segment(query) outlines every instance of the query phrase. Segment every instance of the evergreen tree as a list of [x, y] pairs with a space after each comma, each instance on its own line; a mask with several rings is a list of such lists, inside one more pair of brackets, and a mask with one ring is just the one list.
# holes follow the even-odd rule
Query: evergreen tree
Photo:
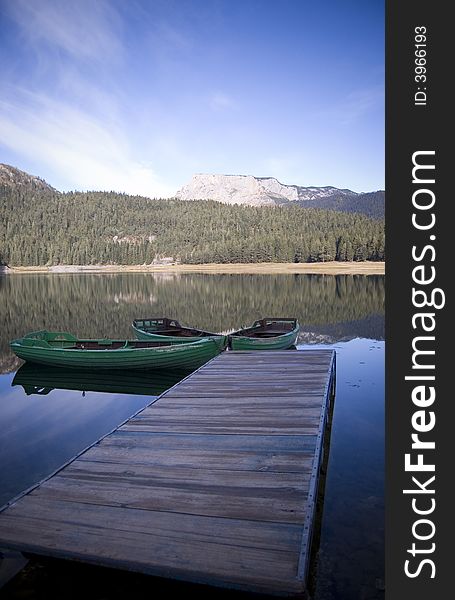
[[163, 256], [185, 263], [294, 262], [385, 260], [384, 222], [357, 214], [298, 207], [255, 207], [223, 204], [209, 201], [154, 200], [125, 194], [96, 192], [62, 194], [48, 190], [38, 190], [21, 186], [0, 186], [0, 203], [2, 207], [0, 221], [0, 262], [11, 265], [104, 264], [148, 264]]

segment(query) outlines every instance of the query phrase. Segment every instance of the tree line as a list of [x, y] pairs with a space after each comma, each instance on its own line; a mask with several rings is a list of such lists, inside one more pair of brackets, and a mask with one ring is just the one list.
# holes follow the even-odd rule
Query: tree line
[[0, 263], [15, 266], [74, 264], [148, 264], [167, 257], [174, 261], [188, 264], [217, 263], [353, 261], [381, 261], [385, 259], [384, 222], [358, 214], [299, 207], [258, 207], [222, 204], [214, 201], [181, 201], [173, 199], [153, 199], [111, 192], [59, 193], [49, 190], [40, 190], [24, 184], [15, 186], [0, 186]]

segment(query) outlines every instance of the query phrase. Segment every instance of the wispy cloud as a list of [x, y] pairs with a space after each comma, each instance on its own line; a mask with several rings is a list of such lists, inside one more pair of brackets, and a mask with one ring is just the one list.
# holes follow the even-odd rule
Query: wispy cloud
[[[121, 17], [113, 3], [105, 0], [16, 0], [8, 4], [8, 13], [18, 27], [22, 42], [34, 59], [39, 71], [30, 70], [27, 83], [21, 73], [2, 82], [2, 93], [0, 103], [0, 145], [43, 167], [43, 173], [55, 174], [57, 181], [66, 182], [65, 189], [81, 189], [112, 190], [150, 196], [171, 196], [176, 190], [160, 178], [150, 163], [145, 161], [133, 142], [132, 123], [129, 113], [131, 105], [127, 91], [113, 66], [121, 64], [127, 52], [122, 42], [121, 29]], [[45, 85], [40, 81], [40, 73], [44, 70], [47, 76]]]
[[101, 61], [108, 59], [118, 59], [122, 52], [122, 45], [120, 41], [121, 23], [117, 13], [110, 3], [105, 0], [81, 0], [73, 1], [51, 0], [15, 0], [7, 5], [8, 13], [18, 26], [25, 40], [34, 47], [45, 45], [58, 48], [74, 58]]
[[163, 183], [151, 167], [136, 157], [121, 126], [105, 115], [103, 120], [65, 103], [52, 100], [43, 95], [16, 89], [14, 100], [0, 102], [0, 138], [6, 147], [33, 160], [37, 159], [68, 182], [69, 186], [79, 189], [114, 190], [149, 196], [170, 196], [175, 191]]

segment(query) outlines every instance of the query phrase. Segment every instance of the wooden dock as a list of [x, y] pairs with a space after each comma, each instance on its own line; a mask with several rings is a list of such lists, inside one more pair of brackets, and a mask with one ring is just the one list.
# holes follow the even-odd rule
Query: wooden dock
[[223, 352], [45, 480], [15, 500], [0, 513], [0, 547], [43, 556], [58, 557], [200, 583], [287, 596], [303, 595], [308, 568], [324, 434], [334, 393], [335, 352], [327, 350], [259, 352]]

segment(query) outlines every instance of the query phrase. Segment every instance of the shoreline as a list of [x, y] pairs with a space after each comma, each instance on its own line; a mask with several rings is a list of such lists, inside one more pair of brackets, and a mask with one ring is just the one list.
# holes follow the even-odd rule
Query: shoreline
[[350, 275], [385, 275], [385, 262], [339, 262], [333, 261], [322, 263], [241, 263], [217, 264], [213, 263], [196, 265], [182, 264], [160, 265], [65, 265], [49, 267], [45, 266], [13, 267], [0, 270], [1, 275], [42, 273], [47, 274], [104, 273], [177, 273], [240, 274], [305, 274]]

